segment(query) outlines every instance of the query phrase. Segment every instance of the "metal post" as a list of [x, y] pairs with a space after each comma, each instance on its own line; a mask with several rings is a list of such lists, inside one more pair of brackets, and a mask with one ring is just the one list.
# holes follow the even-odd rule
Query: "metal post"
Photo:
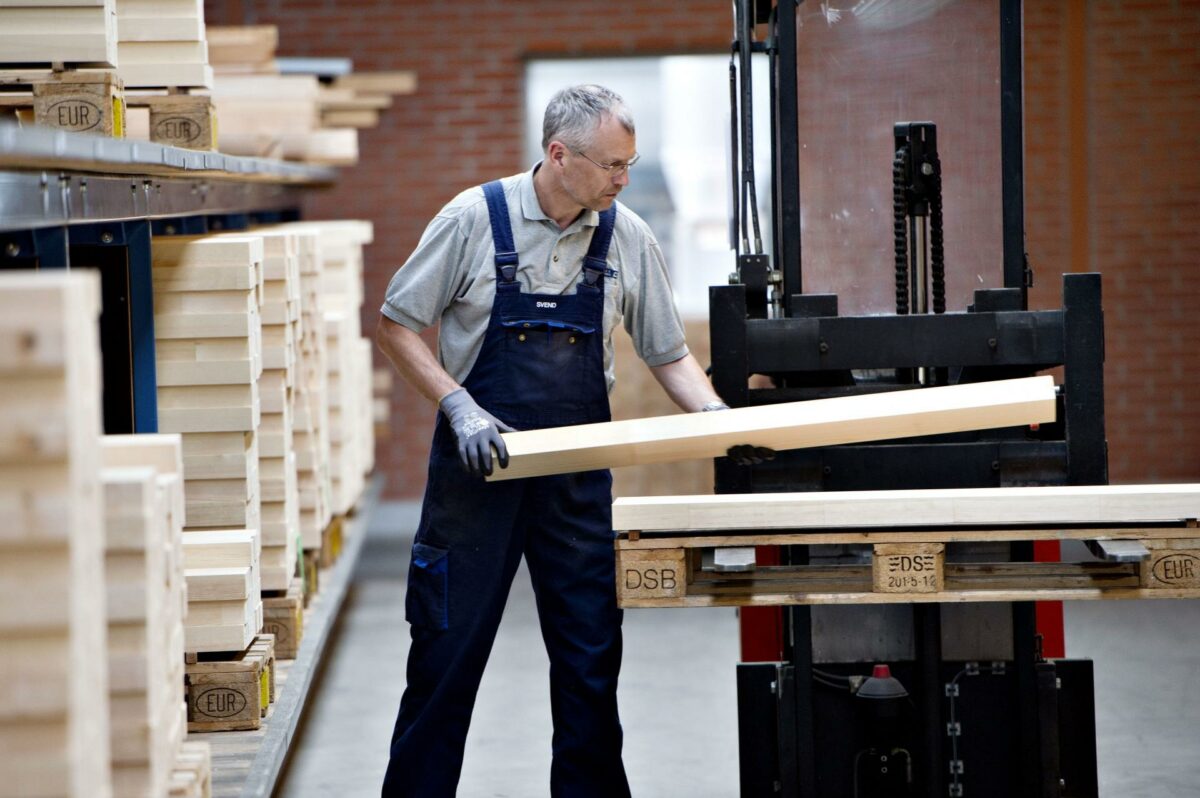
[[783, 284], [776, 289], [784, 295], [785, 315], [792, 316], [791, 303], [792, 296], [803, 292], [802, 278], [799, 161], [799, 136], [796, 3], [790, 0], [778, 3], [773, 78], [777, 103], [774, 116], [774, 183], [775, 205], [774, 211], [775, 233], [778, 244], [775, 253], [775, 267], [783, 272]]
[[1001, 0], [1000, 6], [1001, 155], [1003, 232], [1003, 274], [1005, 287], [1021, 289], [1022, 309], [1027, 308], [1027, 288], [1031, 281], [1026, 264], [1024, 233], [1023, 126], [1023, 95], [1022, 0]]
[[151, 267], [151, 222], [144, 219], [125, 223], [129, 289], [130, 338], [132, 367], [132, 387], [134, 402], [134, 431], [138, 433], [157, 433], [157, 385], [155, 351], [153, 294]]

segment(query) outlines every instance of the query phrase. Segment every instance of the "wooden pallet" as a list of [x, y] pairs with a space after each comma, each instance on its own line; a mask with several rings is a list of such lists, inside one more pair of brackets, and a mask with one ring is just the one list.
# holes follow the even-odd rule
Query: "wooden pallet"
[[[616, 542], [618, 603], [623, 607], [756, 606], [820, 604], [858, 604], [1174, 598], [1200, 598], [1200, 532], [1194, 519], [1176, 524], [1137, 526], [984, 529], [972, 528], [874, 529], [870, 531], [837, 530], [772, 534], [737, 534], [684, 537], [626, 532]], [[955, 546], [967, 543], [1008, 543], [1041, 540], [1138, 541], [1150, 552], [1143, 562], [996, 562], [958, 561]], [[857, 546], [857, 563], [759, 566], [747, 571], [717, 571], [711, 562], [710, 550], [767, 546], [812, 546], [829, 544]]]
[[214, 104], [210, 96], [189, 93], [191, 89], [170, 87], [163, 93], [126, 95], [126, 105], [131, 108], [147, 108], [149, 112], [149, 127], [148, 132], [150, 141], [164, 145], [204, 151], [215, 151], [217, 147], [217, 123]]
[[295, 659], [303, 637], [304, 603], [301, 584], [294, 582], [288, 590], [277, 595], [264, 595], [263, 601], [264, 611], [264, 632], [272, 634], [275, 639], [275, 654], [280, 659]]
[[15, 113], [21, 120], [31, 120], [34, 125], [72, 132], [93, 133], [119, 138], [125, 135], [126, 117], [123, 85], [114, 70], [85, 71], [45, 69], [0, 69], [0, 112]]
[[190, 655], [184, 671], [187, 688], [188, 732], [201, 732], [258, 729], [274, 695], [274, 639], [272, 635], [259, 635], [245, 650], [234, 654], [212, 654]]

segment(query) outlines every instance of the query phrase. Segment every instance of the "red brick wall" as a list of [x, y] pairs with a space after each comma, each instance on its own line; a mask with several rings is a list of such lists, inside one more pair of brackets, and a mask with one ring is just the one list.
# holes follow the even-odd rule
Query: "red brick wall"
[[[1200, 5], [1194, 0], [1026, 0], [1027, 241], [1038, 284], [1030, 296], [1033, 306], [1059, 306], [1062, 271], [1098, 270], [1104, 274], [1107, 333], [1107, 413], [1113, 481], [1200, 480], [1200, 333], [1187, 314], [1200, 305], [1200, 52]], [[376, 243], [368, 250], [365, 325], [372, 330], [383, 289], [436, 209], [463, 187], [522, 169], [523, 60], [540, 55], [627, 55], [725, 51], [732, 30], [728, 2], [689, 0], [671, 4], [621, 0], [599, 7], [534, 0], [477, 0], [448, 4], [315, 0], [207, 0], [206, 15], [211, 24], [278, 24], [283, 55], [351, 56], [360, 70], [415, 69], [420, 79], [416, 95], [399, 98], [377, 129], [361, 132], [361, 165], [344, 171], [336, 188], [312, 199], [307, 210], [312, 216], [369, 218], [376, 223]], [[951, 309], [961, 307], [974, 272], [999, 273], [989, 221], [965, 221], [997, 204], [983, 154], [999, 112], [988, 103], [958, 130], [939, 128], [945, 167], [953, 156], [970, 177], [952, 198], [947, 186], [947, 208], [972, 210], [946, 220]], [[379, 462], [394, 496], [419, 496], [433, 408], [398, 381], [392, 405], [393, 439], [380, 445]], [[847, 279], [813, 264], [806, 290], [845, 290], [844, 312], [851, 311], [856, 284], [887, 285], [887, 263]], [[863, 85], [863, 63], [819, 66], [838, 75], [843, 107], [864, 107], [880, 87]], [[995, 31], [991, 0], [963, 0], [944, 11], [966, 31]], [[806, 214], [842, 185], [855, 200], [854, 186], [810, 171], [802, 188]], [[903, 110], [940, 117], [954, 96]], [[971, 263], [955, 272], [949, 261], [952, 241]], [[962, 70], [954, 49], [935, 77]], [[920, 52], [919, 27], [895, 36]], [[875, 97], [892, 120], [894, 99]], [[981, 234], [985, 243], [973, 251], [964, 245]], [[806, 16], [809, 39], [820, 21]], [[819, 252], [820, 231], [805, 240]], [[879, 50], [896, 43], [880, 33]], [[993, 48], [991, 33], [978, 47]]]
[[[464, 0], [452, 3], [309, 0], [272, 0], [268, 2], [206, 0], [205, 11], [209, 24], [278, 24], [281, 56], [352, 57], [358, 71], [412, 69], [419, 75], [416, 94], [398, 98], [378, 128], [360, 132], [361, 164], [343, 171], [336, 187], [310, 200], [305, 211], [312, 217], [373, 219], [376, 241], [367, 251], [364, 327], [373, 332], [386, 283], [415, 245], [426, 223], [443, 204], [464, 188], [526, 168], [523, 152], [523, 79], [525, 58], [540, 56], [638, 55], [727, 52], [732, 26], [729, 3], [721, 0], [681, 0], [671, 3], [618, 0], [601, 5], [527, 0]], [[392, 439], [378, 446], [378, 468], [389, 475], [388, 492], [393, 496], [420, 497], [434, 408], [397, 379], [392, 404]]]
[[1055, 306], [1061, 301], [1061, 271], [1098, 271], [1103, 274], [1106, 333], [1106, 413], [1112, 482], [1200, 481], [1200, 327], [1192, 316], [1200, 305], [1200, 37], [1200, 4], [1192, 0], [1150, 0], [1134, 3], [1111, 0], [1026, 0], [1027, 236], [1029, 254], [1040, 281], [1030, 299], [1036, 306]]

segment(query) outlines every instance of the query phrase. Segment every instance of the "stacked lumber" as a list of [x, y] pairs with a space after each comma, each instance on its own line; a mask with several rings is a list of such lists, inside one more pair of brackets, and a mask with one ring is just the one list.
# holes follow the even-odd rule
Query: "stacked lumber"
[[322, 128], [319, 110], [320, 86], [314, 75], [247, 75], [222, 73], [214, 82], [212, 95], [220, 122], [220, 149], [232, 154], [277, 157], [317, 164], [352, 165], [358, 161], [357, 132], [354, 128]]
[[100, 304], [99, 280], [95, 272], [7, 272], [0, 273], [0, 410], [6, 422], [0, 430], [0, 504], [6, 515], [0, 530], [0, 774], [0, 795], [112, 796], [110, 759], [107, 639], [105, 604], [103, 501], [100, 485], [100, 363], [97, 333]]
[[118, 71], [126, 87], [208, 87], [212, 85], [212, 70], [208, 63], [202, 0], [116, 0], [118, 48]]
[[324, 315], [327, 351], [330, 457], [332, 509], [335, 516], [349, 513], [360, 497], [365, 485], [364, 427], [371, 423], [364, 406], [369, 391], [370, 371], [362, 368], [362, 331], [360, 313], [363, 300], [363, 247], [373, 240], [373, 226], [366, 221], [347, 220], [312, 223], [308, 226], [319, 229], [322, 260], [322, 298], [325, 303]]
[[209, 26], [207, 30], [210, 62], [216, 75], [235, 74], [260, 74], [277, 75], [279, 71], [275, 60], [278, 43], [278, 28], [272, 24], [252, 26]]
[[106, 558], [108, 589], [110, 699], [111, 703], [113, 780], [117, 795], [157, 797], [165, 792], [187, 731], [183, 684], [184, 625], [186, 594], [182, 547], [184, 515], [182, 452], [179, 434], [105, 436], [102, 440], [107, 533]]
[[263, 613], [259, 572], [259, 533], [256, 528], [185, 532], [183, 538], [183, 554], [188, 593], [188, 611], [185, 642], [186, 652], [224, 652], [245, 651], [262, 625]]
[[331, 520], [330, 447], [328, 413], [326, 347], [322, 287], [322, 255], [316, 231], [303, 225], [286, 225], [287, 229], [307, 234], [297, 236], [299, 261], [301, 310], [297, 370], [293, 395], [293, 441], [296, 457], [302, 547], [307, 550], [320, 549], [323, 532]]
[[0, 63], [57, 63], [93, 67], [114, 67], [118, 61], [117, 24], [113, 0], [15, 0], [0, 7]]
[[379, 112], [391, 106], [393, 95], [412, 94], [416, 89], [416, 73], [409, 71], [391, 71], [389, 72], [354, 73], [336, 78], [330, 87], [323, 87], [319, 100], [322, 124], [327, 127], [371, 128], [379, 124]]
[[293, 405], [299, 343], [301, 306], [298, 235], [283, 228], [261, 228], [253, 232], [262, 237], [264, 247], [263, 338], [263, 372], [260, 381], [261, 417], [259, 454], [260, 486], [262, 494], [263, 565], [262, 588], [271, 591], [287, 591], [296, 572], [300, 529], [300, 512], [296, 457], [293, 442]]
[[380, 112], [391, 106], [391, 95], [415, 92], [415, 74], [411, 72], [383, 72], [339, 77], [332, 85], [322, 85], [315, 75], [294, 74], [280, 75], [275, 57], [279, 34], [274, 26], [209, 27], [210, 56], [216, 76], [212, 93], [220, 121], [220, 150], [233, 154], [283, 158], [325, 165], [352, 165], [358, 161], [357, 129], [377, 126]]
[[[259, 299], [263, 294], [263, 242], [261, 236], [156, 236], [152, 250], [160, 430], [181, 433], [186, 504], [185, 553], [199, 531], [217, 529], [222, 536], [239, 532], [254, 545], [253, 558], [230, 567], [251, 569], [243, 575], [192, 572], [227, 566], [203, 565], [190, 558], [187, 577], [189, 606], [186, 630], [187, 652], [241, 650], [261, 626], [259, 553], [261, 521], [258, 431], [261, 417], [259, 382], [263, 370], [262, 333]], [[217, 584], [215, 597], [208, 589]]]
[[[363, 337], [357, 341], [358, 360], [356, 367], [358, 371], [358, 389], [359, 409], [356, 415], [360, 436], [359, 441], [360, 467], [365, 478], [375, 467], [375, 398], [374, 393], [375, 385], [373, 363], [374, 344], [370, 339]], [[384, 418], [386, 422], [388, 407], [385, 403]]]

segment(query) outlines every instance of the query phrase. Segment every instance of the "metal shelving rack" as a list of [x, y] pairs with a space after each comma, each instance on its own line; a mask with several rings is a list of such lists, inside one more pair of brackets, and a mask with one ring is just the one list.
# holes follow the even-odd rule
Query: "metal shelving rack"
[[155, 234], [189, 234], [242, 229], [252, 224], [296, 220], [304, 190], [334, 182], [336, 172], [331, 168], [181, 149], [157, 144], [0, 124], [0, 268], [98, 268], [101, 274], [104, 311], [101, 320], [101, 343], [104, 354], [104, 420], [106, 433], [157, 432], [157, 415], [150, 243]]

